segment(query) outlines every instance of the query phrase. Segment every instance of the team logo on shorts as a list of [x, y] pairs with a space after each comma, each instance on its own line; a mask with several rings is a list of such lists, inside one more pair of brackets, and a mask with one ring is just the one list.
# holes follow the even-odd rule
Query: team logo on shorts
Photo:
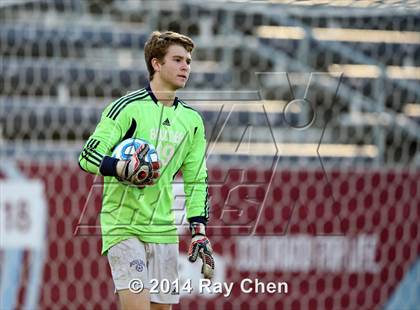
[[145, 265], [144, 261], [140, 259], [137, 259], [130, 262], [130, 267], [135, 266], [136, 271], [141, 272], [142, 272], [145, 266]]

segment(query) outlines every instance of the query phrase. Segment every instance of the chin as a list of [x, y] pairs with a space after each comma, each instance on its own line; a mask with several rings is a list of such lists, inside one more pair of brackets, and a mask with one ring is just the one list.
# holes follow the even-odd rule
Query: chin
[[186, 83], [187, 82], [183, 83], [176, 83], [174, 84], [174, 88], [178, 89], [183, 88], [185, 87]]

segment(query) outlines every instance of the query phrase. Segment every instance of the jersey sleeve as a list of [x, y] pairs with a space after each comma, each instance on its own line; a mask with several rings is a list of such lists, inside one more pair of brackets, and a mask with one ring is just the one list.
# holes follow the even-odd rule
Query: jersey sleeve
[[204, 125], [200, 116], [200, 120], [194, 130], [194, 134], [191, 148], [185, 159], [181, 168], [184, 182], [184, 189], [186, 196], [186, 205], [187, 217], [188, 219], [195, 218], [202, 218], [206, 224], [208, 217], [209, 210], [208, 201], [208, 176], [205, 158], [206, 146], [206, 142]]
[[105, 175], [101, 170], [101, 164], [105, 157], [106, 157], [112, 161], [108, 156], [115, 145], [121, 141], [123, 133], [128, 126], [126, 118], [123, 112], [116, 118], [109, 117], [112, 110], [113, 104], [111, 104], [105, 109], [97, 126], [94, 131], [85, 144], [79, 157], [79, 166], [85, 171], [94, 174], [101, 175], [99, 174]]

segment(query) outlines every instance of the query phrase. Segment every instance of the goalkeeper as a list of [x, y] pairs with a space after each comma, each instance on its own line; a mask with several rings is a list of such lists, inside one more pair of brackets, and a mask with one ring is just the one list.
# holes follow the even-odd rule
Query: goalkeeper
[[[102, 234], [102, 254], [107, 255], [111, 269], [113, 280], [123, 309], [170, 309], [172, 304], [179, 303], [179, 293], [174, 285], [178, 278], [178, 235], [174, 224], [172, 182], [178, 171], [182, 171], [186, 201], [186, 211], [192, 235], [188, 256], [193, 263], [199, 257], [203, 263], [202, 272], [204, 277], [211, 278], [215, 269], [211, 246], [205, 231], [209, 213], [208, 206], [207, 170], [205, 162], [206, 141], [203, 121], [199, 113], [175, 96], [176, 90], [184, 87], [190, 75], [191, 53], [195, 45], [189, 37], [173, 32], [161, 32], [153, 32], [146, 43], [144, 48], [150, 83], [146, 87], [122, 97], [112, 103], [105, 109], [95, 130], [84, 146], [79, 158], [79, 166], [87, 172], [104, 176], [104, 183], [102, 207], [100, 218]], [[156, 146], [160, 161], [149, 163], [144, 158], [148, 151], [147, 145], [137, 150], [127, 162], [109, 156], [117, 145], [126, 138], [138, 138], [148, 141]], [[161, 292], [154, 294], [149, 292], [151, 279], [156, 279], [160, 282], [169, 280], [171, 287], [169, 293]], [[135, 278], [142, 281], [144, 288], [140, 293], [135, 293], [130, 285]]]

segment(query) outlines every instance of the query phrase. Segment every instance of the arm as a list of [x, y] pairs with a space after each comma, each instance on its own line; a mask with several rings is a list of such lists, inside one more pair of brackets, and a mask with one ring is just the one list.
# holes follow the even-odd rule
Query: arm
[[204, 124], [200, 118], [200, 122], [196, 124], [195, 131], [190, 152], [187, 155], [181, 168], [184, 182], [184, 189], [186, 196], [186, 205], [187, 217], [190, 223], [193, 222], [199, 222], [207, 225], [209, 208], [208, 201], [207, 169], [205, 160], [206, 142], [204, 128]]
[[103, 113], [101, 119], [94, 132], [89, 138], [85, 144], [79, 157], [79, 166], [85, 171], [92, 174], [108, 176], [116, 176], [116, 167], [119, 160], [106, 155], [119, 143], [122, 138], [123, 130], [128, 128], [125, 124], [125, 120], [121, 117], [113, 120], [106, 116], [110, 107], [108, 107]]
[[148, 146], [144, 145], [135, 152], [129, 161], [124, 161], [108, 156], [113, 148], [126, 136], [128, 131], [134, 132], [136, 124], [134, 120], [129, 117], [123, 109], [119, 116], [115, 118], [109, 117], [109, 110], [112, 110], [113, 105], [110, 105], [104, 112], [101, 119], [94, 132], [86, 143], [79, 157], [79, 164], [82, 169], [89, 173], [106, 176], [113, 176], [123, 181], [136, 185], [152, 185], [159, 175], [159, 162], [148, 163], [144, 159], [148, 151]]
[[191, 242], [188, 253], [189, 262], [195, 262], [199, 255], [202, 260], [202, 273], [205, 278], [212, 279], [214, 272], [214, 260], [212, 254], [213, 253], [210, 242], [205, 233], [205, 225], [207, 224], [209, 211], [208, 200], [207, 170], [205, 160], [206, 141], [203, 122], [201, 121], [194, 130], [194, 134], [192, 146], [183, 164], [182, 169], [184, 181], [184, 188], [186, 196], [186, 201], [187, 217], [190, 223], [190, 230], [192, 234]]

